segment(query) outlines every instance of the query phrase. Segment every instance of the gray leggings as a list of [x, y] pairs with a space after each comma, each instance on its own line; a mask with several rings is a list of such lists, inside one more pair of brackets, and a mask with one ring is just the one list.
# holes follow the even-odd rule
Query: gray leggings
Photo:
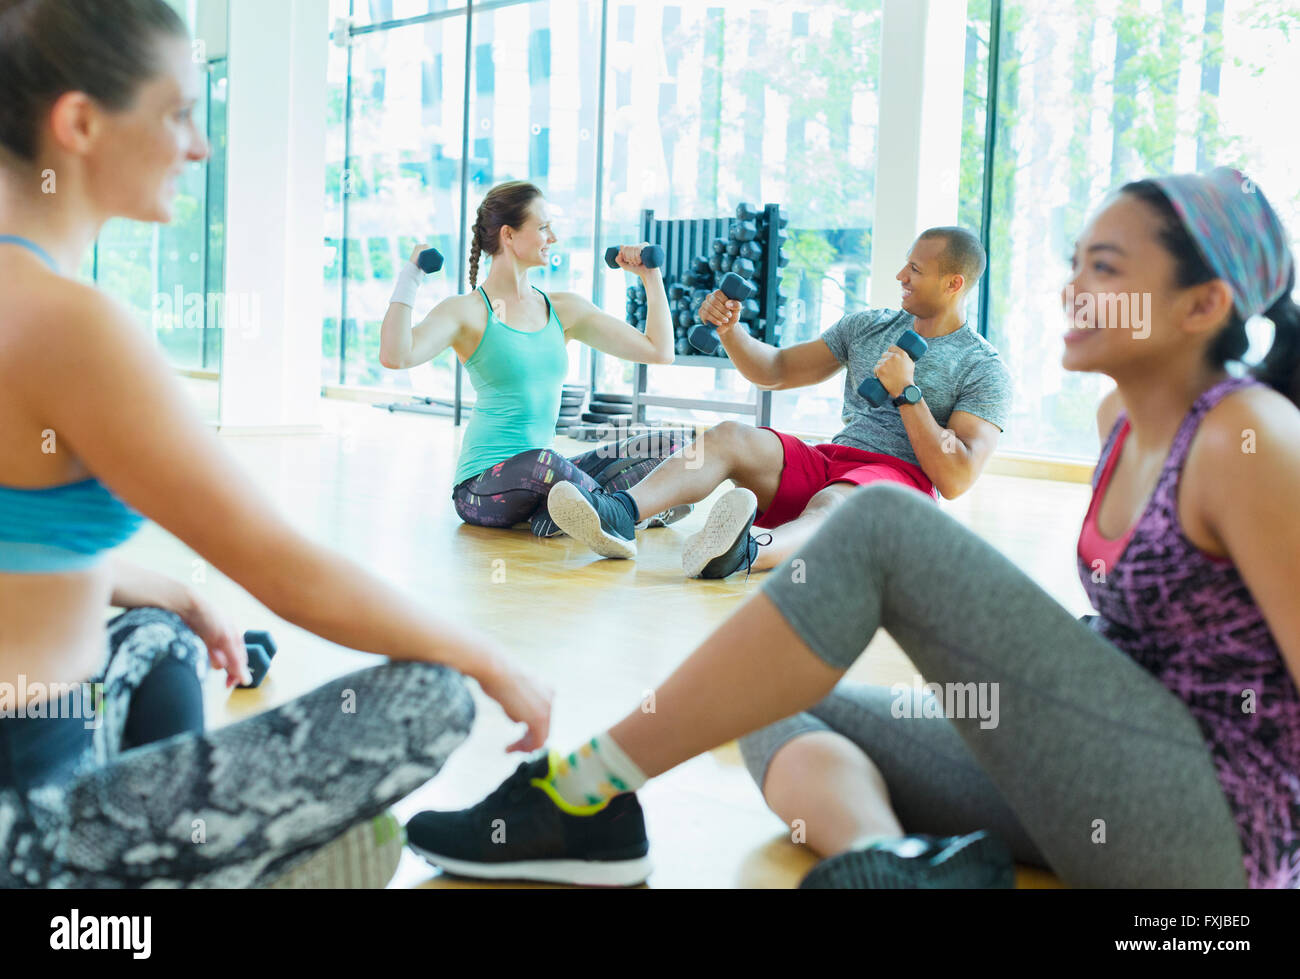
[[741, 739], [746, 764], [761, 787], [773, 754], [791, 739], [814, 731], [835, 731], [857, 744], [880, 769], [904, 831], [950, 835], [988, 828], [1005, 841], [1020, 862], [1049, 867], [1068, 885], [1078, 887], [1244, 887], [1245, 877], [1239, 834], [1198, 726], [1182, 702], [1158, 680], [1064, 609], [1006, 557], [911, 489], [878, 483], [859, 490], [833, 513], [822, 530], [795, 557], [770, 573], [762, 591], [815, 654], [836, 669], [848, 669], [880, 627], [890, 632], [928, 683], [975, 684], [986, 693], [982, 719], [977, 701], [945, 699], [948, 716], [924, 716], [912, 698], [886, 688], [842, 684], [818, 705]]

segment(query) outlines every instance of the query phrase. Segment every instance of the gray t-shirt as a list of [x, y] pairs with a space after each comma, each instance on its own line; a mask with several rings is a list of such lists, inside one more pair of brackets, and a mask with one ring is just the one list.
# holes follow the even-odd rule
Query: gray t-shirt
[[[869, 376], [881, 356], [907, 330], [913, 328], [914, 316], [901, 310], [873, 309], [845, 316], [820, 336], [838, 360], [847, 367], [842, 420], [846, 426], [831, 442], [898, 458], [919, 465], [897, 407], [888, 400], [877, 409], [858, 394], [857, 387]], [[953, 411], [962, 411], [975, 415], [1003, 429], [1010, 409], [1012, 390], [1010, 374], [995, 348], [967, 325], [950, 334], [927, 340], [928, 350], [915, 365], [915, 380], [936, 422], [945, 427]]]

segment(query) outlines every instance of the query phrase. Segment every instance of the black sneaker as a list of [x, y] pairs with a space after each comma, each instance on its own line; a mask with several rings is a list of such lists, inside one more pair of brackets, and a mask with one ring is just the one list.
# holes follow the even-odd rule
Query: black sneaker
[[492, 880], [523, 880], [585, 885], [632, 886], [644, 882], [651, 871], [643, 813], [634, 792], [617, 795], [593, 815], [573, 815], [562, 810], [547, 792], [534, 783], [549, 777], [551, 761], [547, 754], [523, 763], [501, 786], [473, 808], [454, 812], [424, 811], [414, 816], [406, 826], [408, 845], [427, 861], [454, 875]]
[[860, 848], [824, 860], [815, 866], [799, 886], [804, 889], [879, 889], [1014, 888], [1014, 864], [1010, 853], [998, 839], [983, 831], [962, 836], [940, 837], [921, 835], [875, 841]]
[[631, 559], [637, 554], [634, 523], [631, 514], [623, 504], [600, 490], [589, 491], [565, 480], [554, 486], [548, 495], [547, 506], [552, 521], [565, 533], [605, 557]]
[[689, 577], [720, 579], [743, 569], [748, 570], [756, 559], [760, 544], [771, 542], [771, 536], [767, 535], [767, 542], [761, 542], [749, 533], [757, 511], [756, 497], [748, 489], [736, 488], [723, 495], [709, 512], [704, 528], [684, 541], [682, 557], [683, 571]]

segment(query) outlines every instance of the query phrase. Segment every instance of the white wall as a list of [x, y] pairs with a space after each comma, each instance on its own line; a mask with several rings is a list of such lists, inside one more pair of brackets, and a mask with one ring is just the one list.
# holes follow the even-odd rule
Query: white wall
[[[219, 427], [226, 432], [277, 432], [311, 430], [318, 428], [323, 301], [322, 244], [324, 221], [324, 173], [329, 2], [325, 0], [228, 0], [228, 137], [226, 265], [227, 316], [223, 347]], [[231, 315], [241, 309], [251, 315]]]
[[871, 306], [898, 308], [901, 298], [900, 287], [894, 278], [918, 233], [928, 227], [957, 223], [967, 0], [884, 0], [882, 28], [878, 153], [872, 247]]

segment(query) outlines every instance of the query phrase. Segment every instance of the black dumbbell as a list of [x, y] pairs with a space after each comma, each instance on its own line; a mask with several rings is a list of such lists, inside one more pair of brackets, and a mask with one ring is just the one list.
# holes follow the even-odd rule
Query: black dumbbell
[[[661, 267], [664, 260], [664, 251], [659, 245], [649, 245], [641, 249], [641, 260], [643, 265], [648, 268], [653, 269]], [[612, 269], [618, 269], [617, 257], [620, 251], [619, 246], [610, 246], [605, 253], [606, 264]]]
[[746, 259], [753, 262], [757, 262], [762, 258], [763, 250], [761, 244], [757, 241], [749, 241], [739, 245], [736, 255], [740, 258]]
[[686, 287], [681, 283], [674, 282], [668, 288], [668, 296], [670, 300], [676, 300], [680, 299], [685, 295]]
[[715, 254], [722, 254], [726, 252], [728, 245], [727, 239], [722, 238], [714, 238], [712, 244], [712, 248]]
[[690, 310], [681, 310], [677, 316], [677, 324], [684, 329], [690, 327], [695, 321], [695, 317]]
[[740, 243], [734, 241], [727, 245], [726, 254], [733, 257], [738, 255], [741, 247]]
[[758, 320], [760, 315], [760, 310], [758, 302], [752, 298], [742, 303], [740, 314], [740, 320], [744, 322], [752, 323]]
[[[692, 326], [688, 334], [691, 344], [702, 353], [715, 354], [721, 345], [714, 328], [701, 323]], [[729, 299], [743, 303], [755, 293], [755, 285], [734, 273], [729, 273], [721, 282], [719, 288]]]
[[[858, 388], [858, 393], [874, 407], [881, 407], [889, 398], [889, 393], [874, 375], [862, 381]], [[914, 362], [919, 360], [924, 354], [928, 348], [927, 342], [913, 331], [909, 329], [900, 336], [895, 345], [903, 349]]]
[[247, 652], [248, 668], [253, 681], [248, 684], [240, 684], [239, 689], [250, 689], [259, 687], [266, 676], [277, 650], [277, 646], [268, 631], [250, 630], [244, 633], [244, 641]]
[[733, 270], [735, 260], [730, 256], [724, 256], [720, 262], [720, 266], [718, 270], [724, 274], [729, 273]]
[[759, 236], [759, 230], [756, 222], [752, 221], [740, 221], [733, 224], [732, 229], [734, 241], [739, 242], [751, 241]]
[[755, 272], [755, 263], [750, 260], [738, 257], [732, 261], [731, 266], [729, 270], [747, 279], [751, 279]]
[[746, 202], [741, 202], [736, 209], [736, 216], [739, 221], [753, 221], [760, 217], [764, 212], [762, 208], [753, 205]]
[[714, 328], [705, 324], [694, 324], [688, 333], [689, 346], [696, 352], [708, 355], [715, 355], [720, 347], [721, 343]]
[[785, 228], [788, 224], [788, 214], [784, 208], [779, 208], [776, 213], [777, 217], [776, 222], [778, 228]]
[[442, 268], [444, 263], [444, 259], [440, 252], [434, 248], [422, 250], [417, 259], [417, 264], [420, 269], [426, 273], [430, 274], [438, 272]]
[[709, 268], [715, 272], [722, 271], [723, 262], [727, 260], [727, 256], [724, 254], [715, 254], [709, 258]]
[[731, 300], [743, 302], [751, 297], [756, 291], [754, 284], [734, 272], [727, 274], [719, 285], [719, 289]]

